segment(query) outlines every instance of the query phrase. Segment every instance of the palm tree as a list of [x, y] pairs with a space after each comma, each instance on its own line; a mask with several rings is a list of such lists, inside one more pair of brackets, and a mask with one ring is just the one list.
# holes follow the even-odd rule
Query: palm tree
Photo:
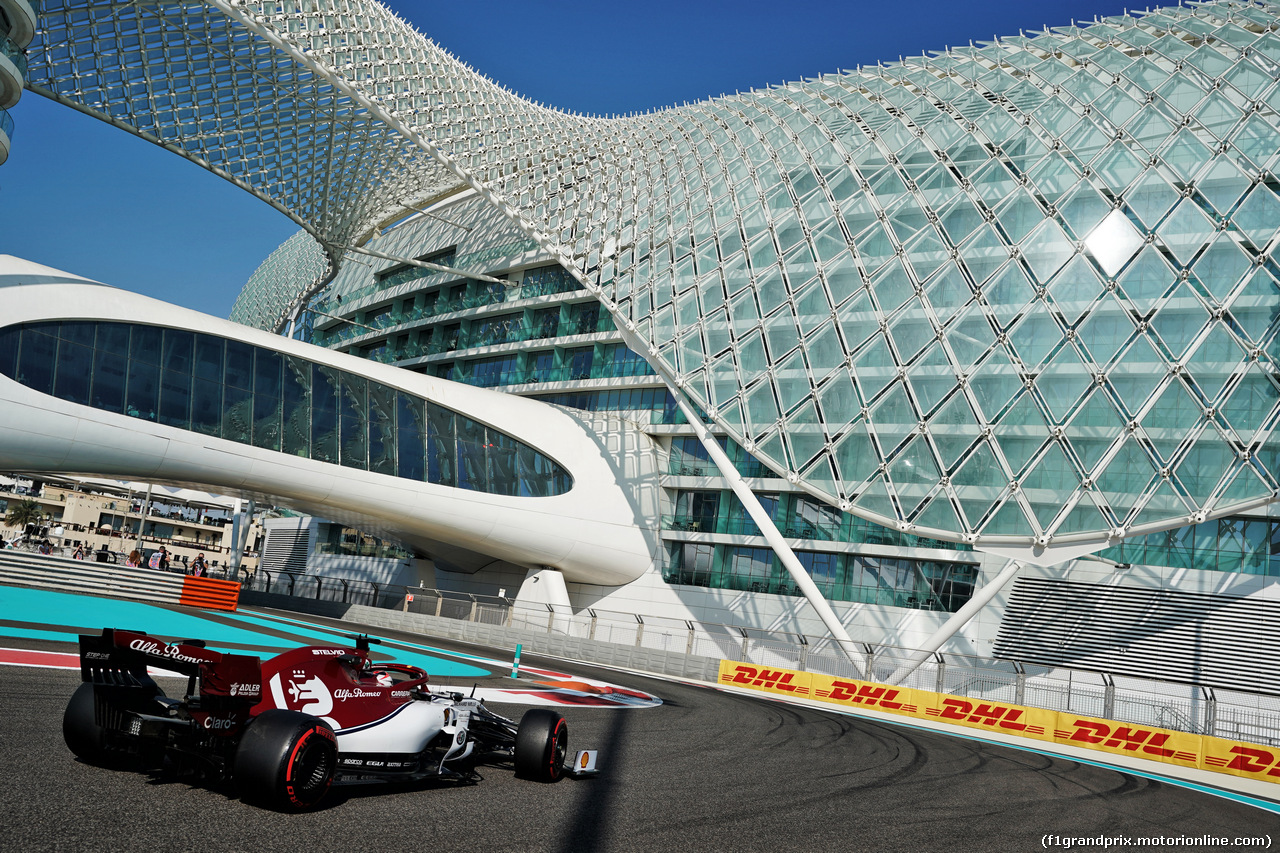
[[5, 525], [15, 528], [20, 532], [25, 532], [28, 524], [40, 524], [44, 517], [43, 510], [37, 500], [25, 499], [9, 505], [8, 513], [5, 519]]

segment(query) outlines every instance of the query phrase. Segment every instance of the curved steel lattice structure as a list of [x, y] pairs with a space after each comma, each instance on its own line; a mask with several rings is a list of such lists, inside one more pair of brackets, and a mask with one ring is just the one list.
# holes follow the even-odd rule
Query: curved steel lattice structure
[[[32, 88], [133, 130], [206, 165], [288, 212], [331, 252], [364, 240], [409, 211], [468, 183], [579, 276], [662, 372], [765, 463], [851, 512], [905, 529], [988, 544], [1085, 543], [1183, 524], [1274, 500], [1279, 491], [1280, 268], [1272, 258], [1280, 219], [1280, 184], [1270, 171], [1280, 157], [1280, 16], [1270, 3], [1220, 2], [1109, 19], [648, 114], [606, 120], [537, 106], [475, 73], [376, 3], [341, 0], [42, 3], [43, 41], [31, 67]], [[259, 318], [276, 327], [310, 281], [259, 284]]]

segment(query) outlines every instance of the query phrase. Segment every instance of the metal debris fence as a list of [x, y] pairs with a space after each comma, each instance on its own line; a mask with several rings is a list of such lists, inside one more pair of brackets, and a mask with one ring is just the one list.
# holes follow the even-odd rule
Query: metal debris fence
[[[729, 659], [759, 665], [886, 682], [916, 650], [890, 646], [862, 645], [857, 667], [827, 638], [818, 639], [795, 633], [588, 608], [576, 613], [549, 604], [527, 605], [510, 598], [290, 573], [260, 571], [244, 583], [249, 590], [412, 613], [448, 620], [584, 641], [571, 647], [581, 654], [599, 644], [711, 660]], [[1280, 694], [1255, 693], [952, 653], [935, 653], [903, 680], [901, 685], [963, 697], [1018, 704], [1280, 747]], [[602, 664], [626, 663], [619, 650], [611, 650]], [[645, 661], [666, 659], [645, 655]]]

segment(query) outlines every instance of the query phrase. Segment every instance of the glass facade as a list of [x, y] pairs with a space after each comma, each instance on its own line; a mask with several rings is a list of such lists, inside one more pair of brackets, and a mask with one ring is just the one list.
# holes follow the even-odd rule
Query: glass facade
[[[431, 139], [466, 140], [487, 128], [530, 128], [530, 135], [497, 133], [483, 150], [458, 141], [444, 150], [458, 168], [546, 236], [544, 248], [575, 259], [574, 274], [600, 297], [602, 308], [646, 342], [644, 356], [679, 380], [693, 401], [761, 462], [839, 507], [882, 523], [976, 544], [1095, 543], [1260, 507], [1280, 489], [1280, 267], [1274, 259], [1280, 220], [1280, 41], [1276, 6], [1217, 0], [1063, 26], [627, 118], [565, 118], [495, 86], [370, 5], [358, 50], [303, 15], [272, 21], [281, 38], [322, 46], [362, 81], [384, 74], [379, 56], [416, 56], [423, 84], [389, 96], [388, 107]], [[50, 70], [50, 87], [93, 101], [69, 58]], [[277, 194], [318, 230], [335, 229], [300, 188]], [[337, 198], [374, 198], [387, 191], [349, 167]], [[437, 94], [456, 109], [431, 108]]]
[[[971, 598], [978, 571], [976, 564], [796, 550], [796, 556], [827, 599], [921, 609], [954, 612]], [[668, 583], [781, 595], [800, 596], [801, 592], [770, 548], [687, 542], [667, 542], [668, 553], [662, 576]]]
[[1280, 519], [1227, 517], [1190, 526], [1134, 538], [1100, 552], [1099, 556], [1124, 563], [1280, 577]]
[[0, 373], [32, 389], [69, 402], [287, 454], [378, 473], [493, 494], [535, 497], [563, 494], [573, 486], [569, 472], [545, 455], [505, 434], [434, 403], [352, 373], [234, 340], [178, 329], [115, 322], [53, 321], [13, 325], [0, 329]]

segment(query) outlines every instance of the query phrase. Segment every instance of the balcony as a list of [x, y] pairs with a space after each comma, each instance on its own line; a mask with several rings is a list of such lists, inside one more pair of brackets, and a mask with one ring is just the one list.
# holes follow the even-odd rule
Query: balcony
[[11, 108], [20, 98], [28, 71], [28, 61], [24, 51], [5, 35], [0, 34], [0, 108]]
[[13, 130], [13, 122], [12, 118], [6, 110], [0, 108], [0, 164], [4, 163], [8, 157]]
[[36, 12], [39, 4], [34, 0], [0, 0], [0, 6], [5, 12], [11, 24], [11, 28], [8, 37], [12, 42], [21, 47], [27, 46], [34, 37], [36, 26]]

